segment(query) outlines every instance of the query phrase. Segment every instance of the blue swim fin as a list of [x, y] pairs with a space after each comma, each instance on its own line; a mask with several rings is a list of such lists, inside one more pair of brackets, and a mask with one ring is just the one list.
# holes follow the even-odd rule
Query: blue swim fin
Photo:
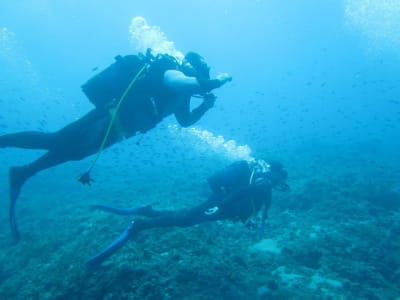
[[130, 235], [130, 228], [128, 228], [115, 240], [107, 247], [103, 250], [86, 261], [85, 264], [89, 269], [94, 269], [98, 267], [108, 258], [124, 245], [129, 239]]

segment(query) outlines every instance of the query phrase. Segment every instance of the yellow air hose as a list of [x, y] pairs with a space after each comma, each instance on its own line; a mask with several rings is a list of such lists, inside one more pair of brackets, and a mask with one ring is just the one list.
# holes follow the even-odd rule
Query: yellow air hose
[[87, 184], [89, 185], [92, 180], [89, 173], [93, 168], [98, 160], [104, 148], [116, 119], [119, 110], [121, 106], [127, 95], [133, 86], [137, 81], [148, 65], [147, 62], [137, 73], [131, 81], [120, 98], [115, 108], [111, 112], [111, 119], [107, 129], [105, 135], [99, 148], [94, 159], [89, 167], [86, 172], [79, 176], [78, 180], [83, 184]]

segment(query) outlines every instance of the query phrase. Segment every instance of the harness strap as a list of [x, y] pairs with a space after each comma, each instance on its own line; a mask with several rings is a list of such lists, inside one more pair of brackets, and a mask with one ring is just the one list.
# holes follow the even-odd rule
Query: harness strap
[[[250, 199], [252, 207], [252, 212], [250, 216], [248, 218], [245, 223], [246, 227], [251, 221], [251, 220], [256, 213], [255, 205], [254, 203], [254, 199], [252, 196]], [[251, 174], [249, 178], [249, 184], [250, 186], [253, 182], [254, 176], [256, 172], [255, 168], [253, 166]]]

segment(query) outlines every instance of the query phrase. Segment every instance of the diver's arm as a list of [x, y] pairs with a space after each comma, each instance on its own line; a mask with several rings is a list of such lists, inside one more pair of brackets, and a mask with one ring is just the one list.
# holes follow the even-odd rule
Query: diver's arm
[[219, 73], [215, 79], [206, 79], [200, 80], [195, 77], [191, 77], [187, 76], [182, 72], [178, 70], [168, 70], [164, 73], [163, 84], [168, 87], [177, 93], [193, 95], [194, 94], [201, 94], [208, 93], [214, 89], [220, 87], [226, 83], [232, 80], [232, 78], [229, 74], [225, 73]]
[[190, 111], [190, 105], [191, 97], [189, 96], [185, 97], [181, 103], [176, 109], [174, 115], [179, 124], [183, 127], [187, 127], [192, 125], [198, 121], [209, 109], [213, 107], [215, 100], [215, 96], [212, 94], [208, 94], [203, 96], [203, 102], [197, 107]]
[[173, 91], [179, 94], [185, 94], [190, 95], [202, 92], [201, 86], [195, 77], [191, 77], [187, 76], [182, 72], [177, 70], [167, 70], [164, 74], [163, 82], [165, 86], [169, 88]]
[[[210, 91], [221, 86], [227, 82], [232, 80], [232, 77], [226, 73], [219, 74], [216, 79], [210, 80], [199, 80], [195, 77], [186, 76], [183, 72], [176, 70], [167, 70], [164, 74], [163, 84], [178, 95], [180, 95], [185, 98], [175, 111], [175, 116], [179, 124], [184, 127], [190, 126], [197, 122], [205, 113], [208, 110], [213, 107], [216, 98]], [[199, 94], [203, 95], [203, 102], [197, 107], [191, 111], [190, 108], [190, 104], [191, 96], [195, 94]]]

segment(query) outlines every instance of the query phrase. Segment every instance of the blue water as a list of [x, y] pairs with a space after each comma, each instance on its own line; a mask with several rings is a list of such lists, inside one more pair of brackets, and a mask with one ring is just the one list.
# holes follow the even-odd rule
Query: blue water
[[[237, 146], [247, 146], [253, 157], [281, 159], [287, 167], [295, 194], [304, 191], [306, 179], [316, 179], [327, 184], [329, 190], [333, 190], [350, 181], [361, 183], [377, 181], [395, 194], [399, 194], [400, 165], [398, 154], [400, 143], [400, 7], [396, 0], [290, 1], [261, 0], [181, 1], [75, 1], [23, 0], [0, 2], [0, 134], [24, 130], [57, 130], [93, 108], [79, 88], [88, 78], [111, 63], [115, 55], [136, 52], [130, 39], [129, 26], [134, 17], [143, 16], [151, 26], [157, 26], [182, 53], [192, 50], [201, 53], [210, 65], [213, 77], [219, 72], [229, 72], [233, 77], [233, 81], [215, 92], [218, 98], [215, 106], [195, 126], [227, 141], [233, 140]], [[53, 246], [58, 237], [50, 228], [61, 218], [64, 230], [61, 243], [65, 244], [77, 234], [77, 228], [70, 231], [66, 227], [86, 228], [84, 222], [94, 222], [85, 206], [98, 200], [124, 205], [151, 202], [166, 207], [193, 204], [203, 196], [207, 176], [236, 158], [219, 146], [205, 142], [189, 132], [170, 129], [177, 121], [168, 117], [157, 128], [140, 138], [136, 137], [104, 153], [96, 169], [96, 184], [88, 190], [75, 182], [75, 177], [90, 164], [90, 159], [61, 166], [41, 173], [28, 183], [20, 200], [18, 214], [22, 229], [30, 239], [48, 239]], [[54, 299], [51, 290], [61, 291], [57, 297], [80, 297], [54, 281], [50, 281], [51, 288], [41, 287], [34, 293], [28, 283], [17, 276], [6, 280], [11, 269], [19, 269], [22, 277], [34, 271], [46, 272], [43, 257], [24, 267], [33, 255], [27, 242], [15, 250], [10, 246], [7, 218], [8, 200], [3, 198], [0, 216], [1, 260], [16, 259], [15, 265], [9, 264], [0, 273], [0, 289], [15, 291], [7, 294], [19, 299]], [[8, 195], [7, 172], [9, 166], [27, 163], [41, 152], [7, 149], [0, 149], [1, 176], [0, 193]], [[87, 239], [84, 235], [81, 242], [63, 250], [77, 267], [99, 245], [91, 245], [79, 255]], [[101, 237], [104, 244], [127, 223], [118, 219], [119, 227]], [[201, 299], [201, 292], [191, 295], [174, 294], [177, 299]], [[92, 295], [109, 294], [107, 290], [97, 290], [89, 285], [84, 288], [96, 290]], [[399, 291], [392, 280], [383, 290]], [[104, 299], [130, 299], [113, 291], [114, 295]], [[392, 219], [399, 223], [399, 214], [389, 212]], [[354, 299], [358, 295], [349, 293], [341, 299]], [[50, 224], [44, 235], [40, 233], [43, 224]], [[57, 258], [48, 262], [57, 270]], [[289, 287], [292, 299], [296, 298], [296, 290]], [[85, 280], [78, 275], [69, 280]], [[53, 255], [55, 248], [42, 254]], [[107, 225], [105, 216], [99, 223]], [[338, 295], [347, 294], [342, 289]], [[24, 295], [17, 294], [22, 288]]]

